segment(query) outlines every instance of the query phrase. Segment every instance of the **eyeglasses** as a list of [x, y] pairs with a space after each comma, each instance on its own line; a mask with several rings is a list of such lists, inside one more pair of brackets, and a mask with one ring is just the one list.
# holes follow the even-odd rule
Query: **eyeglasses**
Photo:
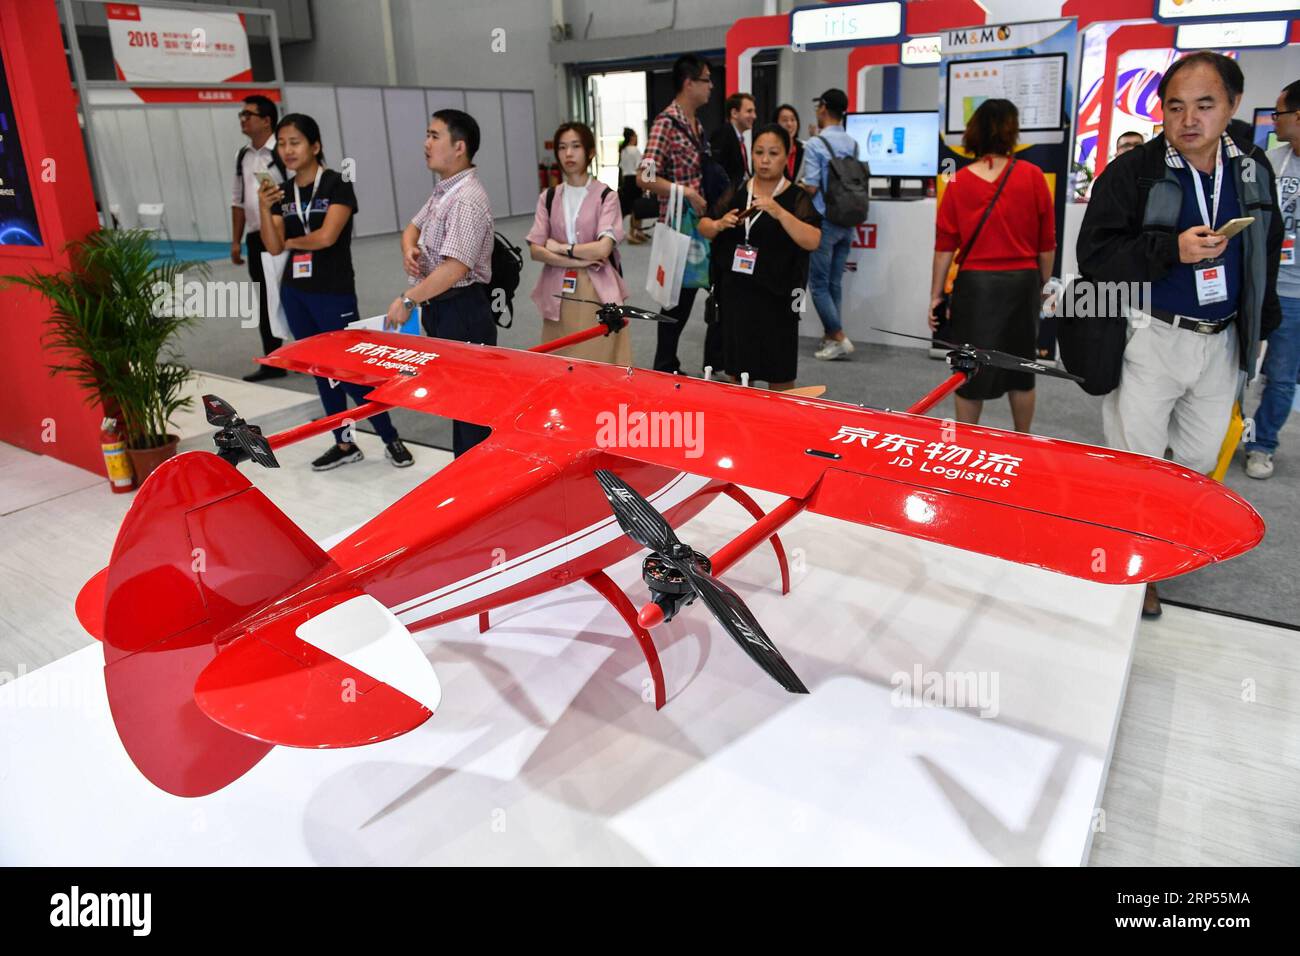
[[703, 77], [693, 78], [695, 82], [697, 82], [712, 85], [713, 81], [711, 76], [701, 76]]
[[262, 114], [249, 110], [241, 110], [238, 115], [239, 119], [260, 118]]
[[1294, 113], [1300, 113], [1300, 109], [1293, 109], [1295, 110], [1277, 111], [1272, 111], [1270, 115], [1274, 123], [1282, 116], [1288, 115]]

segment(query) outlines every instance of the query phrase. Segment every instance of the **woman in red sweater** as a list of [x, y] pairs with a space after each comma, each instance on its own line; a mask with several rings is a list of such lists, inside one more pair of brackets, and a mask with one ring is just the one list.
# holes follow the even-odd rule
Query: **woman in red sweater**
[[[1036, 356], [1042, 288], [1051, 275], [1056, 245], [1054, 204], [1041, 169], [1013, 157], [1019, 134], [1018, 109], [1009, 100], [991, 99], [981, 104], [972, 116], [963, 135], [963, 145], [976, 159], [958, 171], [946, 187], [937, 215], [930, 312], [931, 329], [939, 324], [935, 314], [954, 255], [960, 249], [960, 269], [951, 293], [951, 338], [958, 342], [1002, 351], [1032, 359]], [[1015, 429], [1029, 432], [1034, 410], [1034, 374], [984, 368], [955, 394], [957, 421], [978, 424], [984, 400], [1008, 395]], [[970, 240], [1004, 177], [1006, 183], [972, 245]]]

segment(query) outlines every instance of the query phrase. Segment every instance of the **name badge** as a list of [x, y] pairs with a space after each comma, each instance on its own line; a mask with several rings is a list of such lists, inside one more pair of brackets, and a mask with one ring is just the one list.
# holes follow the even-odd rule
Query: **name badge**
[[577, 292], [578, 273], [576, 269], [569, 269], [564, 272], [562, 282], [562, 293], [568, 294]]
[[736, 248], [733, 260], [732, 271], [744, 274], [753, 274], [756, 266], [757, 250], [749, 245], [741, 245]]
[[293, 254], [291, 258], [292, 266], [292, 275], [293, 279], [306, 278], [312, 277], [312, 256], [311, 252]]
[[1197, 297], [1199, 305], [1207, 305], [1226, 301], [1228, 297], [1226, 281], [1226, 274], [1222, 260], [1216, 260], [1208, 264], [1196, 267], [1194, 272]]
[[1296, 235], [1292, 234], [1284, 237], [1281, 249], [1281, 253], [1280, 264], [1284, 266], [1291, 266], [1296, 264]]

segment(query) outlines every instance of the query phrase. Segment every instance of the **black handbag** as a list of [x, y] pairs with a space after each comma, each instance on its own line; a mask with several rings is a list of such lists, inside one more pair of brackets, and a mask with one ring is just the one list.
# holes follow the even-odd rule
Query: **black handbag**
[[1117, 388], [1120, 382], [1127, 339], [1127, 319], [1122, 316], [1104, 316], [1086, 317], [1063, 315], [1057, 318], [1056, 341], [1061, 362], [1067, 371], [1082, 378], [1080, 386], [1089, 395], [1105, 395]]
[[[958, 267], [965, 261], [978, 238], [993, 208], [1001, 194], [1018, 158], [1013, 155], [990, 201], [969, 240], [958, 253], [955, 261]], [[942, 300], [936, 311], [939, 316], [939, 323], [933, 338], [951, 341], [950, 329], [951, 325], [951, 293], [944, 291], [941, 296]]]

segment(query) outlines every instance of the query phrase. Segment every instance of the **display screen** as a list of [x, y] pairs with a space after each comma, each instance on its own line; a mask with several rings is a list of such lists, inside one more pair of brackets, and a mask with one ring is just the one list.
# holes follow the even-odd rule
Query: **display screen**
[[1272, 118], [1273, 107], [1255, 108], [1253, 119], [1253, 140], [1255, 144], [1266, 151], [1275, 148], [1280, 142], [1277, 136], [1274, 122]]
[[851, 113], [846, 116], [846, 130], [858, 143], [858, 158], [869, 163], [871, 175], [885, 177], [927, 177], [937, 175], [939, 146], [939, 115], [937, 111], [920, 112], [881, 112]]
[[947, 67], [947, 101], [946, 132], [950, 134], [962, 133], [974, 112], [985, 100], [998, 98], [1010, 100], [1019, 109], [1019, 122], [1021, 131], [1060, 130], [1064, 125], [1063, 103], [1066, 67], [1066, 54], [1039, 55], [970, 60], [952, 60]]
[[3, 58], [0, 56], [0, 246], [42, 246], [41, 235], [17, 126]]

